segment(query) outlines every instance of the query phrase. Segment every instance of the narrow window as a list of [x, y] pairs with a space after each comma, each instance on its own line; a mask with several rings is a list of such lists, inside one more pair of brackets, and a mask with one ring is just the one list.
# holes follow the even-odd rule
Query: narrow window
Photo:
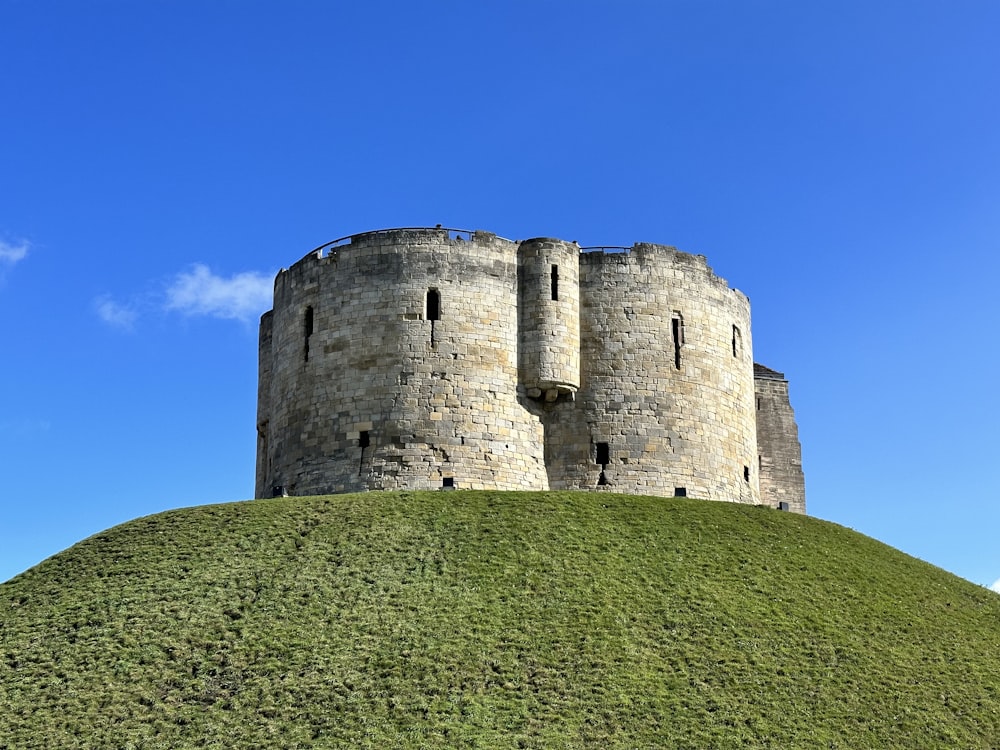
[[674, 497], [687, 497], [687, 492], [685, 487], [674, 487]]
[[681, 348], [684, 342], [684, 328], [683, 317], [678, 313], [676, 313], [672, 319], [672, 334], [674, 349], [675, 369], [681, 369]]
[[314, 331], [314, 315], [312, 306], [308, 306], [305, 311], [304, 322], [304, 360], [308, 361], [309, 357], [310, 343], [310, 338]]
[[758, 396], [758, 398], [756, 398], [756, 409], [759, 410], [761, 409], [761, 400]]
[[440, 320], [440, 294], [438, 290], [433, 288], [428, 290], [426, 301], [426, 319], [432, 321]]
[[558, 300], [558, 281], [559, 283], [558, 265], [551, 265], [551, 298], [554, 302]]
[[603, 442], [598, 442], [596, 446], [595, 463], [600, 465], [603, 467], [610, 463], [610, 458], [609, 443]]
[[743, 472], [744, 480], [747, 482], [751, 481], [750, 480], [750, 471], [749, 467], [745, 465], [743, 468]]
[[732, 348], [733, 356], [735, 357], [739, 356], [739, 352], [741, 348], [741, 335], [739, 329], [736, 325], [733, 325], [732, 330]]
[[359, 469], [358, 474], [360, 477], [363, 471], [365, 451], [370, 445], [370, 440], [369, 431], [366, 430], [359, 433], [358, 445], [361, 450], [361, 453], [359, 461]]
[[435, 322], [440, 319], [440, 292], [436, 289], [432, 288], [428, 290], [426, 300], [426, 316], [431, 325], [431, 333], [430, 342], [431, 348], [435, 348]]

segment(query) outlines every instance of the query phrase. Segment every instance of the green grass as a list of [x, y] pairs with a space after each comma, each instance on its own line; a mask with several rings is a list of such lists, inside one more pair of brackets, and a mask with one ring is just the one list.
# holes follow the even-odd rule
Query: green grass
[[364, 494], [257, 501], [173, 511], [134, 521], [96, 535], [0, 586], [0, 748], [717, 748], [1000, 748], [1000, 597], [852, 531], [811, 518], [742, 505], [592, 493], [509, 493], [456, 491]]

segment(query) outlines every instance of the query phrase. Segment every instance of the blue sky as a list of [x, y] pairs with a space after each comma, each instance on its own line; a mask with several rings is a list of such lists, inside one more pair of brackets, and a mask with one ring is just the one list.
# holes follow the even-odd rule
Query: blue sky
[[1000, 579], [998, 422], [1000, 212], [1000, 4], [992, 0], [827, 1], [767, 0], [333, 2], [0, 0], [0, 333], [5, 347], [0, 382], [0, 581], [108, 526], [168, 508], [251, 498], [255, 451], [256, 319], [268, 307], [273, 274], [329, 239], [378, 228], [433, 225], [489, 230], [512, 239], [551, 235], [591, 246], [659, 242], [706, 255], [716, 272], [752, 298], [755, 359], [787, 374], [802, 436], [809, 514], [846, 525], [983, 585]]

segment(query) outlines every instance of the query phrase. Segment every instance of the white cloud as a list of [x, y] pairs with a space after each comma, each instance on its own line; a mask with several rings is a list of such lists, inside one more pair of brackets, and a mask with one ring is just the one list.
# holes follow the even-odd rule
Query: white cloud
[[0, 263], [4, 263], [13, 264], [23, 259], [27, 255], [29, 248], [29, 243], [23, 241], [19, 243], [12, 244], [0, 239]]
[[989, 587], [989, 589], [995, 592], [1000, 593], [1000, 579], [999, 579], [995, 581]]
[[106, 323], [115, 327], [127, 330], [132, 330], [138, 314], [133, 307], [116, 302], [106, 295], [96, 298], [94, 305], [98, 316]]
[[190, 271], [178, 274], [167, 290], [167, 310], [174, 310], [190, 315], [206, 315], [225, 319], [250, 320], [270, 308], [273, 294], [273, 277], [255, 272], [245, 272], [226, 278], [215, 275], [204, 264], [195, 264]]

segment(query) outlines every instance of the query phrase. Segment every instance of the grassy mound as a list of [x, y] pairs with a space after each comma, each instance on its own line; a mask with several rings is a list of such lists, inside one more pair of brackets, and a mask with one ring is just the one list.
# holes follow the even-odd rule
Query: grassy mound
[[0, 587], [0, 748], [259, 748], [396, 747], [561, 748], [992, 748], [1000, 746], [1000, 597], [847, 529], [802, 516], [740, 505], [591, 493], [508, 493], [455, 491], [296, 498], [199, 507], [139, 519], [90, 538]]

